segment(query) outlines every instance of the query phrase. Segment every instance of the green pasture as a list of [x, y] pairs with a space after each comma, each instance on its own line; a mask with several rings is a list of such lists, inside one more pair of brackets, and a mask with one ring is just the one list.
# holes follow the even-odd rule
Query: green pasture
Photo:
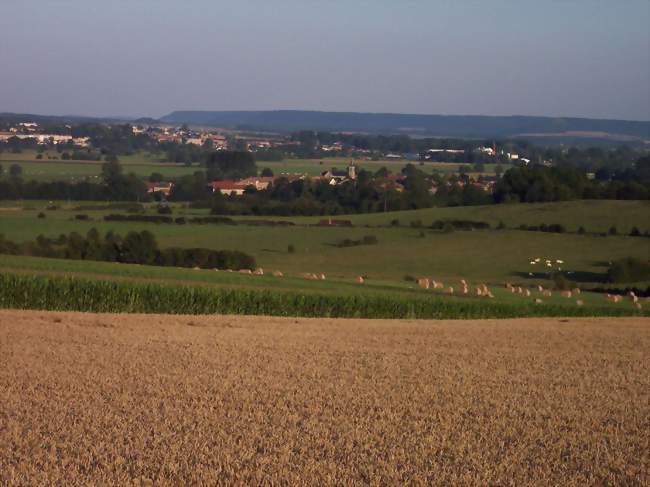
[[[24, 180], [50, 181], [65, 181], [72, 182], [82, 180], [99, 181], [103, 162], [97, 161], [63, 161], [49, 160], [33, 161], [1, 161], [7, 172], [10, 164], [17, 163], [22, 167]], [[159, 173], [166, 177], [172, 178], [190, 174], [199, 169], [198, 165], [190, 166], [168, 163], [134, 163], [123, 163], [124, 171], [128, 173], [134, 172], [139, 177], [146, 178], [153, 172]]]
[[[73, 210], [75, 203], [54, 211], [43, 210], [44, 203], [28, 202], [32, 209], [0, 209], [0, 232], [13, 241], [32, 241], [40, 234], [52, 237], [75, 231], [84, 234], [93, 226], [101, 232], [112, 230], [121, 234], [146, 229], [155, 234], [161, 247], [198, 247], [241, 250], [254, 256], [260, 266], [292, 275], [308, 272], [323, 273], [332, 278], [352, 279], [359, 275], [369, 276], [370, 280], [400, 282], [407, 276], [430, 276], [448, 283], [464, 278], [473, 282], [483, 281], [495, 285], [507, 281], [523, 283], [544, 282], [547, 271], [529, 263], [534, 258], [564, 260], [563, 270], [572, 272], [573, 278], [587, 286], [600, 285], [609, 262], [624, 257], [650, 258], [650, 239], [623, 235], [613, 236], [544, 233], [514, 230], [520, 224], [561, 223], [573, 232], [582, 224], [589, 232], [605, 231], [614, 224], [623, 234], [636, 224], [643, 233], [648, 227], [648, 202], [604, 201], [582, 201], [562, 203], [521, 205], [496, 205], [488, 207], [437, 208], [407, 212], [348, 216], [357, 225], [351, 228], [314, 226], [320, 217], [284, 218], [298, 223], [292, 227], [235, 225], [162, 224], [131, 222], [105, 222], [102, 217], [108, 213], [125, 213], [119, 210]], [[492, 230], [443, 232], [411, 227], [409, 222], [419, 220], [426, 226], [436, 219], [466, 219], [491, 222]], [[340, 248], [335, 245], [344, 239], [360, 239], [366, 235], [375, 235], [379, 244]], [[172, 217], [205, 214], [207, 210], [191, 210], [176, 205]], [[92, 221], [74, 220], [75, 214], [87, 214]], [[505, 222], [506, 230], [493, 229], [499, 221]], [[296, 248], [295, 254], [286, 251], [291, 243]], [[393, 219], [399, 219], [400, 226], [389, 226]], [[36, 218], [40, 210], [46, 214], [45, 218]], [[155, 212], [150, 205], [148, 213]], [[243, 222], [248, 219], [234, 217]]]

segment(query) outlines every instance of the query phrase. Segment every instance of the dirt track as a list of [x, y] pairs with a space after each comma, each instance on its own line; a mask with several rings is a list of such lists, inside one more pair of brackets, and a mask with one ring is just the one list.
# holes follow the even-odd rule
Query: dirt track
[[158, 484], [259, 482], [322, 484], [473, 484], [528, 485], [648, 484], [650, 465], [650, 319], [542, 319], [463, 321], [398, 321], [132, 315], [0, 311], [0, 485], [153, 483]]

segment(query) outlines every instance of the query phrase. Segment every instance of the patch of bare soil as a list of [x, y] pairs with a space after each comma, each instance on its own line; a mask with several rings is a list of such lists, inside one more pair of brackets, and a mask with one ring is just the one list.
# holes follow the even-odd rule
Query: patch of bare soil
[[540, 319], [457, 321], [396, 321], [217, 316], [120, 315], [0, 310], [0, 485], [164, 485], [236, 483], [256, 485], [265, 482], [278, 484], [577, 485], [647, 485], [650, 461], [650, 319]]

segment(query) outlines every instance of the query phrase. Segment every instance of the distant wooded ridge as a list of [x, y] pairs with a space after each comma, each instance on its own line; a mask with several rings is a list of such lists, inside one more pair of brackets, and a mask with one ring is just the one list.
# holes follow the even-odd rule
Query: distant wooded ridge
[[531, 136], [560, 136], [569, 137], [650, 139], [650, 121], [635, 121], [575, 118], [565, 118], [522, 116], [429, 115], [406, 114], [338, 112], [291, 110], [271, 111], [175, 111], [159, 119], [164, 123], [209, 125], [243, 129], [285, 131], [311, 130], [322, 131], [347, 131], [356, 132], [420, 134], [431, 136], [454, 137], [510, 137], [522, 135]]

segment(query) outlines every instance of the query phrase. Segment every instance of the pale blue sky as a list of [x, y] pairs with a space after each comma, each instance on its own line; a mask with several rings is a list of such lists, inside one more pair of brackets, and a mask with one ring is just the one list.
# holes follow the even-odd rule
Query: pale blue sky
[[159, 116], [178, 109], [307, 109], [349, 111], [462, 114], [578, 116], [650, 120], [650, 0], [457, 0], [453, 1], [265, 0], [210, 1], [206, 0], [132, 0], [128, 1], [62, 0], [4, 1], [0, 11], [0, 110], [52, 114]]

